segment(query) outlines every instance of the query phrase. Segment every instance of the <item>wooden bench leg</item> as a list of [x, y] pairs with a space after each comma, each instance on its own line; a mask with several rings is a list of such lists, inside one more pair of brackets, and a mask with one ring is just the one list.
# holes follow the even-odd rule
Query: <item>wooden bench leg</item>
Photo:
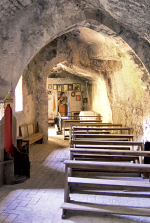
[[43, 138], [39, 139], [38, 142], [37, 140], [38, 144], [42, 144], [43, 142]]
[[73, 160], [73, 154], [74, 153], [70, 152], [70, 160]]
[[69, 167], [65, 166], [65, 182], [64, 195], [64, 202], [68, 202], [70, 200], [69, 197], [69, 192], [68, 179], [68, 168]]
[[62, 219], [65, 219], [66, 217], [66, 210], [63, 209], [62, 212]]

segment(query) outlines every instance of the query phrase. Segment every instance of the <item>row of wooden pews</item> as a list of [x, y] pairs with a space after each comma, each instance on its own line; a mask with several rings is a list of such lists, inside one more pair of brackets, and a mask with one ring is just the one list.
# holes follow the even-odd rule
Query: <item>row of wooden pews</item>
[[[72, 133], [72, 126], [75, 126], [73, 125], [77, 126], [81, 124], [82, 125], [86, 126], [86, 124], [90, 124], [90, 122], [93, 127], [93, 120], [76, 120], [68, 119], [64, 119], [63, 122], [63, 129], [64, 135], [64, 139], [65, 141], [66, 137], [70, 137], [70, 136]], [[100, 120], [94, 120], [94, 125], [98, 125], [102, 123], [102, 122], [101, 118]], [[67, 131], [69, 134], [66, 134]]]
[[[145, 207], [125, 206], [122, 203], [121, 206], [113, 205], [103, 205], [79, 201], [78, 199], [73, 200], [69, 199], [72, 193], [82, 194], [83, 193], [91, 194], [92, 193], [99, 194], [105, 191], [119, 190], [124, 194], [126, 190], [130, 193], [137, 192], [141, 194], [144, 192], [150, 192], [150, 182], [146, 179], [141, 179], [134, 177], [129, 180], [124, 177], [134, 173], [135, 175], [142, 176], [143, 173], [150, 177], [150, 164], [143, 164], [144, 157], [150, 157], [150, 152], [144, 151], [144, 143], [142, 142], [134, 141], [134, 137], [131, 133], [133, 129], [126, 127], [122, 127], [122, 125], [116, 125], [109, 123], [94, 124], [90, 123], [86, 123], [86, 126], [80, 122], [78, 126], [71, 123], [70, 142], [70, 160], [65, 160], [65, 179], [64, 202], [61, 207], [63, 210], [62, 218], [66, 218], [66, 210], [78, 211], [99, 212], [105, 214], [133, 215], [136, 216], [150, 216], [150, 209]], [[120, 174], [125, 178], [120, 180], [112, 178], [100, 176], [100, 173], [109, 174]]]

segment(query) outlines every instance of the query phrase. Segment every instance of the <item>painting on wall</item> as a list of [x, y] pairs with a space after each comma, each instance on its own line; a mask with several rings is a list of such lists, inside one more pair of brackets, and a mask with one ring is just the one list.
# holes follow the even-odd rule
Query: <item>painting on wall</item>
[[76, 101], [81, 101], [81, 95], [76, 95]]
[[57, 89], [58, 91], [62, 91], [62, 85], [58, 85]]
[[75, 92], [71, 92], [71, 96], [74, 97], [75, 97]]
[[51, 94], [51, 91], [48, 91], [48, 94]]
[[52, 84], [48, 84], [48, 89], [52, 89]]
[[73, 84], [73, 90], [77, 92], [80, 92], [81, 90], [81, 84], [77, 83], [75, 84]]
[[73, 89], [73, 85], [72, 84], [68, 84], [68, 91], [72, 91]]
[[53, 84], [53, 90], [57, 90], [57, 85], [55, 84]]
[[64, 91], [68, 91], [68, 85], [64, 85]]

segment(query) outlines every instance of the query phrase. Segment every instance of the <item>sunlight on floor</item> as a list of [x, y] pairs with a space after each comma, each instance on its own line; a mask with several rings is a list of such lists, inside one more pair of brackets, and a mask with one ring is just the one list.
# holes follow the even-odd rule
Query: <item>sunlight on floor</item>
[[52, 127], [48, 127], [48, 137], [51, 136], [56, 136], [56, 130], [54, 126], [50, 126]]

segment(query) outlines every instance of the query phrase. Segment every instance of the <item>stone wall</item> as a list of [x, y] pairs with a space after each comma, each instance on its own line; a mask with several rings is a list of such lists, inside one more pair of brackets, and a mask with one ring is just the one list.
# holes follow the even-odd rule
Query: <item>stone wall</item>
[[[26, 68], [23, 75], [24, 101], [24, 111], [17, 115], [20, 124], [36, 120], [39, 122], [40, 130], [45, 133], [45, 142], [47, 139], [47, 134], [48, 104], [47, 81], [47, 77], [58, 79], [57, 83], [62, 83], [59, 79], [65, 72], [69, 73], [70, 77], [75, 75], [79, 78], [81, 77], [85, 79], [87, 84], [86, 87], [89, 93], [88, 98], [89, 103], [93, 103], [92, 110], [101, 114], [104, 122], [108, 122], [121, 123], [126, 126], [132, 126], [134, 129], [135, 138], [141, 138], [143, 133], [143, 118], [144, 98], [143, 90], [149, 79], [145, 68], [141, 63], [137, 56], [133, 52], [123, 41], [116, 36], [116, 42], [109, 37], [114, 35], [114, 33], [110, 33], [110, 30], [104, 30], [104, 27], [99, 28], [100, 32], [99, 33], [85, 27], [80, 27], [69, 32], [57, 38], [40, 51], [36, 56], [29, 64]], [[145, 77], [141, 83], [141, 78], [145, 75]], [[61, 64], [61, 70], [59, 64]]]
[[143, 93], [143, 89], [141, 85], [141, 81], [132, 63], [121, 53], [122, 68], [113, 72], [107, 71], [106, 70], [105, 77], [102, 72], [100, 83], [94, 83], [93, 87], [96, 91], [94, 89], [93, 105], [93, 109], [98, 110], [97, 104], [100, 104], [101, 115], [102, 113], [104, 117], [108, 117], [104, 120], [108, 122], [118, 123], [122, 123], [124, 127], [125, 126], [129, 126], [133, 128], [133, 134], [135, 135], [135, 139], [142, 139], [143, 133], [143, 102], [144, 98]]
[[[11, 83], [14, 89], [20, 77], [27, 65], [40, 50], [43, 47], [49, 42], [61, 35], [65, 33], [74, 26], [74, 27], [88, 20], [92, 21], [96, 21], [103, 24], [111, 29], [124, 39], [135, 51], [148, 70], [150, 72], [149, 57], [150, 48], [149, 39], [149, 5], [148, 1], [143, 0], [136, 2], [132, 0], [125, 1], [112, 1], [108, 0], [106, 1], [102, 0], [98, 1], [94, 0], [90, 1], [88, 0], [84, 1], [74, 0], [69, 1], [67, 0], [60, 1], [44, 0], [37, 0], [33, 1], [28, 1], [28, 4], [24, 1], [20, 1], [19, 8], [17, 6], [19, 1], [10, 1], [5, 4], [3, 0], [1, 4], [0, 17], [0, 52], [1, 58], [0, 63], [0, 67], [3, 72], [0, 75], [0, 86], [1, 90], [0, 97], [3, 100], [10, 89]], [[96, 26], [91, 23], [91, 27]], [[128, 14], [130, 16], [123, 16]]]

